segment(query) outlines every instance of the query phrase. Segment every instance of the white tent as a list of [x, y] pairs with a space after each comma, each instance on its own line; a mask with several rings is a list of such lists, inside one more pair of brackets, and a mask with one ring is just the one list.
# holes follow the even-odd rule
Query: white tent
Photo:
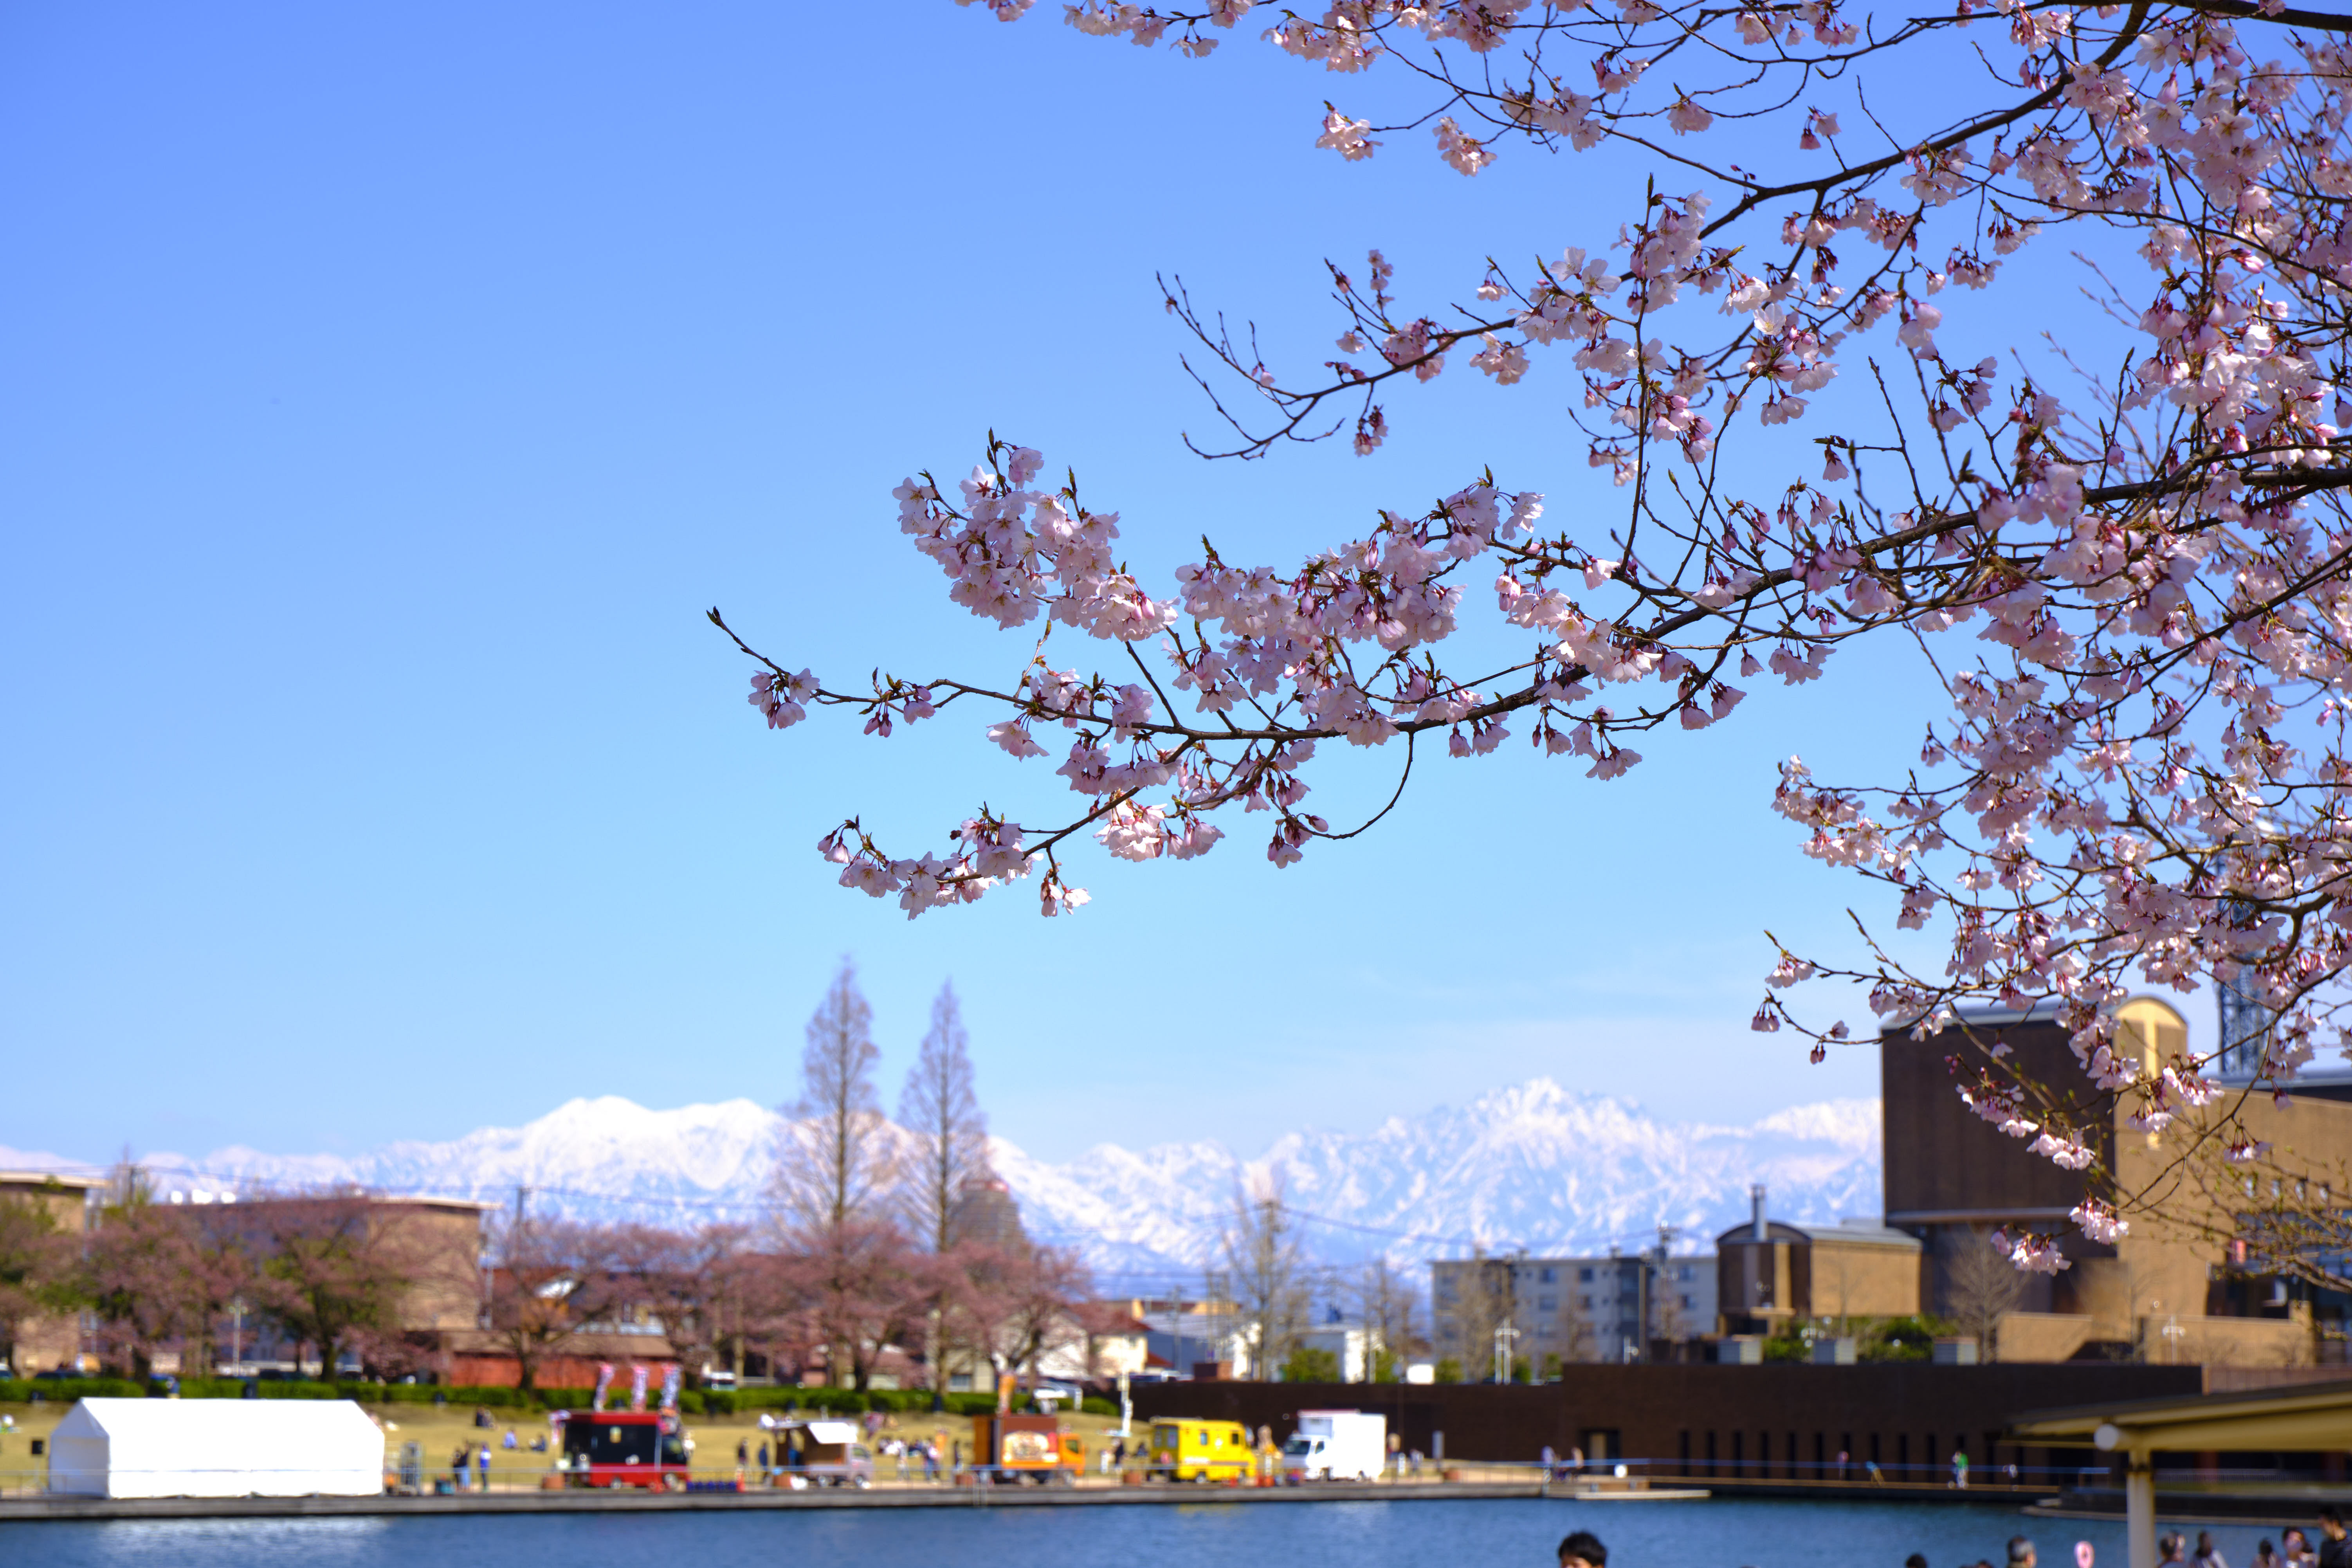
[[379, 1427], [352, 1401], [84, 1398], [62, 1419], [50, 1438], [49, 1491], [105, 1497], [374, 1496], [383, 1490], [384, 1439]]

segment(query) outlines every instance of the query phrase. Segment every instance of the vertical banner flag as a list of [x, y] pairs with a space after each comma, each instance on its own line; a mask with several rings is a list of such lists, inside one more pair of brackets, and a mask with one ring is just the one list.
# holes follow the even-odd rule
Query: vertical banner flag
[[614, 1369], [610, 1363], [599, 1363], [595, 1384], [591, 1404], [591, 1410], [601, 1412], [605, 1408], [605, 1401], [614, 1375]]
[[633, 1367], [630, 1410], [640, 1412], [645, 1409], [649, 1369], [641, 1362]]
[[661, 1392], [660, 1405], [663, 1410], [677, 1411], [682, 1381], [682, 1366], [673, 1363], [665, 1372]]

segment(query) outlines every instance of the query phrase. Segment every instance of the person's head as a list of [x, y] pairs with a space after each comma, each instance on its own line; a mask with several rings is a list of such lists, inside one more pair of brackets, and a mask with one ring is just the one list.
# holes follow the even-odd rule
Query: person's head
[[2035, 1548], [2031, 1539], [2021, 1535], [2011, 1537], [2007, 1544], [2007, 1561], [2011, 1568], [2033, 1568], [2037, 1562]]
[[2259, 1541], [2257, 1555], [2261, 1558], [2268, 1559], [2276, 1555], [2273, 1544], [2268, 1538]]
[[1591, 1531], [1577, 1531], [1565, 1537], [1559, 1545], [1558, 1555], [1560, 1568], [1605, 1568], [1607, 1561], [1607, 1548]]
[[1927, 1563], [1924, 1554], [1916, 1552], [1906, 1558], [1905, 1568], [1927, 1568]]
[[2200, 1530], [2197, 1539], [2197, 1551], [2200, 1555], [2210, 1554], [2213, 1548], [2212, 1539], [2209, 1531]]
[[2288, 1550], [2300, 1553], [2307, 1550], [2307, 1534], [2299, 1527], [2287, 1527], [2283, 1533], [2282, 1542]]
[[2347, 1533], [2341, 1516], [2334, 1507], [2325, 1507], [2318, 1511], [2318, 1523], [2324, 1534], [2332, 1542], [2344, 1539]]

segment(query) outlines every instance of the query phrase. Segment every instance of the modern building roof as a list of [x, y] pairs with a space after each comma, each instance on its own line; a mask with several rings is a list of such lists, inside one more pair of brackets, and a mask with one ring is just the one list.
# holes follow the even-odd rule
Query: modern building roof
[[84, 1191], [107, 1185], [109, 1181], [105, 1177], [58, 1173], [40, 1171], [0, 1170], [0, 1186], [54, 1186]]
[[2181, 1397], [2119, 1401], [2029, 1413], [2015, 1423], [2011, 1435], [2020, 1440], [2058, 1445], [2077, 1444], [2141, 1456], [2155, 1452], [2204, 1452], [2234, 1450], [2326, 1451], [2352, 1448], [2352, 1380]]
[[[1867, 1218], [1847, 1218], [1835, 1225], [1798, 1226], [1782, 1220], [1768, 1220], [1768, 1240], [1814, 1244], [1876, 1246], [1916, 1252], [1923, 1245], [1916, 1237], [1885, 1226], [1874, 1216]], [[1754, 1223], [1748, 1220], [1718, 1234], [1717, 1247], [1754, 1243]]]
[[2156, 1453], [2341, 1451], [2352, 1447], [2352, 1381], [2217, 1394], [2124, 1401], [2031, 1413], [2015, 1422], [2009, 1436], [2017, 1442], [2084, 1446], [2126, 1455], [2126, 1531], [2129, 1561], [2137, 1563], [2156, 1561], [2156, 1504], [2151, 1458]]

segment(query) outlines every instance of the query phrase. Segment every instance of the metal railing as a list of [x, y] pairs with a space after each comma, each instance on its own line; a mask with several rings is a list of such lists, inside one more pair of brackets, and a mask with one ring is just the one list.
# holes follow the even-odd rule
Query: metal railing
[[[1452, 1484], [1529, 1485], [1556, 1496], [1591, 1489], [1791, 1486], [1829, 1493], [1864, 1495], [1889, 1488], [2003, 1492], [2112, 1487], [2118, 1483], [2105, 1466], [1970, 1465], [1962, 1479], [1949, 1464], [1633, 1458], [1601, 1461], [1405, 1458], [1391, 1458], [1371, 1483], [1384, 1487], [1433, 1487]], [[1358, 1484], [1355, 1478], [1308, 1480], [1285, 1470], [1278, 1457], [1254, 1452], [1244, 1460], [1157, 1462], [1129, 1456], [1106, 1468], [1101, 1449], [1077, 1466], [1007, 1466], [878, 1457], [867, 1467], [693, 1463], [688, 1466], [598, 1467], [608, 1478], [619, 1471], [625, 1491], [665, 1488], [670, 1477], [693, 1490], [824, 1489], [845, 1488], [995, 1489], [1046, 1484], [1095, 1488], [1143, 1485], [1176, 1489]], [[387, 1457], [382, 1477], [385, 1492], [459, 1496], [574, 1489], [585, 1485], [586, 1472], [557, 1464], [496, 1463], [486, 1474], [478, 1465], [402, 1468], [396, 1455]], [[2181, 1487], [2322, 1484], [2326, 1475], [2266, 1468], [2184, 1468], [2162, 1470], [2158, 1484]], [[63, 1477], [37, 1460], [24, 1468], [0, 1468], [0, 1497], [92, 1495], [83, 1488], [51, 1489]], [[161, 1473], [175, 1477], [322, 1478], [320, 1468], [192, 1470], [182, 1466]], [[144, 1473], [116, 1468], [107, 1473], [131, 1480]]]

